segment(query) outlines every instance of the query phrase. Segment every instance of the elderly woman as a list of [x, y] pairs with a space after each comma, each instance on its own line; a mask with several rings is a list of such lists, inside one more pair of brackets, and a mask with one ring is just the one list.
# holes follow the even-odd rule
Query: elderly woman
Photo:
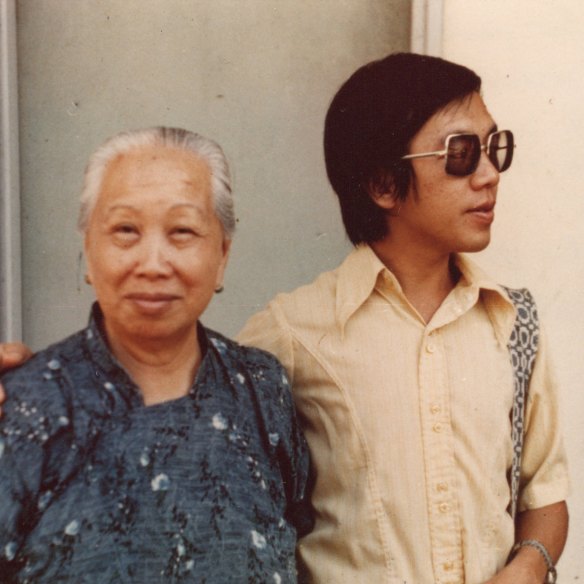
[[1, 377], [8, 398], [0, 428], [0, 573], [1, 582], [295, 582], [296, 576], [294, 553], [298, 530], [306, 525], [304, 498], [308, 464], [306, 447], [297, 424], [286, 375], [274, 357], [257, 349], [245, 348], [202, 326], [199, 320], [215, 292], [221, 289], [234, 223], [228, 166], [218, 144], [182, 129], [156, 128], [117, 135], [96, 151], [87, 166], [79, 220], [88, 266], [87, 280], [94, 287], [97, 299], [87, 328], [35, 355], [25, 366]]

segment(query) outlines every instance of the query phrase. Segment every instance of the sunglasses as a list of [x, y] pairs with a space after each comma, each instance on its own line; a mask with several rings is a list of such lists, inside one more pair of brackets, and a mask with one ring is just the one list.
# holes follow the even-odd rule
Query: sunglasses
[[492, 132], [488, 137], [486, 144], [481, 145], [479, 136], [475, 134], [451, 134], [446, 137], [444, 150], [425, 153], [404, 155], [401, 160], [424, 158], [433, 156], [446, 159], [445, 172], [450, 175], [460, 177], [469, 175], [475, 172], [479, 163], [481, 152], [485, 151], [490, 161], [498, 172], [503, 172], [509, 168], [513, 159], [514, 139], [512, 132], [508, 130]]

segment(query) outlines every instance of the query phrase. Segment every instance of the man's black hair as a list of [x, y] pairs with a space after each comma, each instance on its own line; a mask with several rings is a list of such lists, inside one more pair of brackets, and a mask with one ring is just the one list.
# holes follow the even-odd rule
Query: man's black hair
[[325, 121], [324, 148], [327, 173], [331, 184], [339, 198], [344, 225], [350, 240], [355, 244], [380, 240], [387, 234], [386, 212], [372, 200], [371, 193], [375, 188], [393, 192], [402, 200], [406, 197], [412, 177], [411, 162], [401, 160], [413, 138], [430, 117], [450, 103], [480, 91], [481, 79], [470, 69], [439, 58], [409, 53], [397, 53], [362, 66], [343, 84], [330, 105]]

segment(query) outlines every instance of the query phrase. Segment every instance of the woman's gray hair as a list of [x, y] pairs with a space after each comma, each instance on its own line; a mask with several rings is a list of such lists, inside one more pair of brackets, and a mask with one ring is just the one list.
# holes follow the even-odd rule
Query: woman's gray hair
[[207, 163], [211, 173], [211, 186], [215, 211], [222, 225], [225, 238], [231, 239], [235, 231], [235, 220], [231, 181], [228, 163], [221, 147], [215, 142], [198, 134], [179, 128], [155, 127], [153, 128], [122, 132], [106, 140], [91, 156], [85, 170], [83, 188], [80, 199], [80, 208], [78, 220], [78, 229], [83, 235], [86, 231], [89, 220], [97, 201], [108, 164], [120, 155], [136, 149], [153, 146], [169, 147], [191, 152]]

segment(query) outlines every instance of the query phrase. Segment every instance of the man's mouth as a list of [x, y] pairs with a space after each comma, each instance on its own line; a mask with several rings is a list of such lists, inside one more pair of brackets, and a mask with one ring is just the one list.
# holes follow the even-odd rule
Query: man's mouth
[[467, 212], [480, 221], [486, 223], [492, 223], [494, 219], [494, 213], [495, 203], [485, 203], [472, 208]]

